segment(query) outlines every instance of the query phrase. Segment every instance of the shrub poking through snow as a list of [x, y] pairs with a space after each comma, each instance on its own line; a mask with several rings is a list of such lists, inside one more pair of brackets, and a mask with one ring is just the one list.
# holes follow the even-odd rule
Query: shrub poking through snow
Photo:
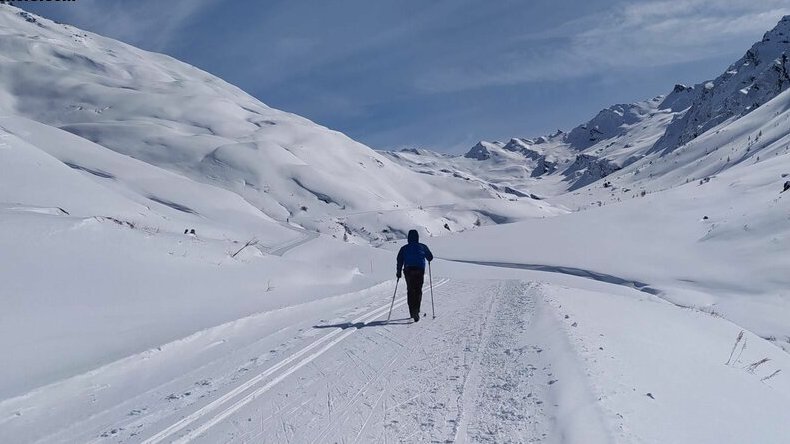
[[231, 255], [231, 258], [235, 258], [242, 251], [248, 247], [252, 246], [257, 245], [258, 241], [254, 238], [244, 243], [246, 244], [237, 251]]
[[781, 369], [775, 371], [769, 375], [765, 377], [761, 378], [761, 382], [764, 382], [774, 377], [781, 372]]
[[[734, 364], [733, 357], [735, 354], [736, 350], [740, 344], [742, 344], [741, 351], [741, 355], [746, 345], [746, 340], [744, 337], [744, 331], [742, 330], [737, 336], [728, 360], [725, 364], [726, 365]], [[737, 356], [740, 357], [740, 354]], [[737, 362], [737, 357], [736, 360]]]
[[770, 359], [768, 358], [764, 358], [751, 364], [746, 367], [746, 368], [749, 373], [753, 373], [762, 365], [770, 361]]

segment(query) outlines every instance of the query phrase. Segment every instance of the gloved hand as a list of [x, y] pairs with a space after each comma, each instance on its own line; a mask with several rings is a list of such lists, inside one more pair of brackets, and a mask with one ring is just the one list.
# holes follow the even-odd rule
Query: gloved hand
[[402, 271], [397, 271], [396, 274], [396, 278], [399, 279], [400, 279], [402, 275], [401, 272]]

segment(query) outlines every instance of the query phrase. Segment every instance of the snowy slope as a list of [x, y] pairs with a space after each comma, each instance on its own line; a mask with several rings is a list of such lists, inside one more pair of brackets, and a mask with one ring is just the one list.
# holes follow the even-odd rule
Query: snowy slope
[[433, 241], [445, 258], [481, 262], [503, 263], [535, 269], [547, 267], [556, 271], [577, 274], [600, 274], [602, 280], [630, 282], [662, 292], [666, 298], [684, 306], [694, 307], [723, 316], [790, 350], [790, 330], [786, 321], [790, 313], [790, 283], [786, 271], [790, 265], [786, 253], [790, 245], [790, 226], [788, 222], [788, 195], [782, 192], [781, 185], [790, 168], [790, 155], [782, 154], [756, 164], [745, 164], [721, 174], [702, 184], [693, 182], [674, 189], [572, 214], [461, 234], [450, 239]]
[[[235, 194], [224, 189], [203, 184], [103, 148], [69, 133], [24, 118], [0, 118], [0, 175], [5, 186], [0, 187], [0, 277], [5, 283], [0, 296], [4, 306], [0, 328], [0, 349], [12, 365], [0, 368], [0, 397], [14, 395], [183, 336], [200, 329], [255, 312], [320, 297], [328, 292], [367, 287], [381, 280], [373, 275], [375, 250], [365, 249], [335, 262], [288, 260], [279, 257], [303, 240], [315, 238], [292, 227], [275, 222]], [[356, 248], [330, 238], [315, 240], [328, 250], [352, 252]], [[196, 229], [196, 235], [183, 235], [186, 228]], [[383, 271], [385, 262], [380, 259], [375, 265]], [[252, 239], [255, 244], [243, 250], [243, 246]]]
[[[0, 114], [24, 117], [64, 130], [116, 152], [201, 182], [231, 190], [272, 219], [296, 223], [305, 228], [362, 240], [387, 239], [392, 229], [402, 232], [416, 222], [438, 234], [446, 223], [460, 229], [470, 228], [480, 215], [465, 208], [461, 217], [417, 210], [419, 206], [465, 202], [468, 198], [499, 198], [492, 192], [459, 180], [437, 182], [392, 163], [387, 158], [339, 133], [320, 126], [298, 116], [272, 109], [235, 87], [207, 73], [163, 55], [149, 53], [112, 40], [34, 16], [7, 5], [0, 5], [0, 98]], [[388, 227], [368, 218], [345, 217], [354, 212], [405, 209], [402, 223]], [[530, 202], [519, 205], [502, 201], [501, 208], [522, 217], [541, 214], [541, 210]]]

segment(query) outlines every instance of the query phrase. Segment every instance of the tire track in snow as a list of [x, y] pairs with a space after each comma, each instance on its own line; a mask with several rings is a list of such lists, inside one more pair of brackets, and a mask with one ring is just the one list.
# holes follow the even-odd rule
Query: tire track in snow
[[[364, 323], [374, 320], [390, 310], [390, 301], [386, 304], [367, 313], [351, 321], [351, 329], [339, 328], [322, 337], [241, 385], [228, 392], [212, 402], [145, 440], [142, 444], [157, 444], [197, 421], [206, 417], [211, 413], [279, 371], [323, 344], [328, 343], [317, 351], [309, 355], [260, 388], [254, 390], [216, 415], [205, 423], [172, 442], [181, 443], [188, 443], [254, 400], [269, 390], [280, 382], [324, 353], [359, 329], [356, 324]], [[404, 297], [395, 302], [395, 306], [399, 307], [406, 303], [406, 298]], [[445, 279], [437, 283], [433, 288], [437, 288], [447, 283], [450, 279]]]

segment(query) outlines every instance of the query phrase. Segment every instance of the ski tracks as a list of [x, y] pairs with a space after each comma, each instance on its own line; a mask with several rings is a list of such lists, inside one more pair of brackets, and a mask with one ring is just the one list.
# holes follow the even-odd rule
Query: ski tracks
[[[385, 442], [561, 442], [565, 421], [559, 413], [563, 402], [556, 389], [568, 385], [566, 366], [577, 366], [570, 358], [557, 364], [556, 342], [546, 338], [546, 316], [541, 284], [518, 281], [453, 281], [435, 293], [440, 315], [435, 319], [426, 319], [417, 324], [363, 327], [349, 340], [316, 361], [313, 370], [321, 368], [320, 375], [310, 371], [288, 385], [274, 398], [264, 400], [258, 407], [259, 412], [270, 411], [275, 406], [289, 403], [295, 407], [287, 411], [282, 409], [270, 420], [293, 425], [281, 431], [264, 421], [255, 432], [245, 431], [244, 424], [255, 424], [256, 412], [240, 412], [233, 429], [226, 427], [204, 441], [261, 442]], [[325, 374], [331, 375], [329, 384], [310, 384], [314, 378], [323, 378]], [[316, 400], [331, 398], [331, 410]], [[427, 293], [422, 306], [428, 307]], [[397, 308], [392, 317], [398, 320]]]
[[[128, 417], [123, 424], [104, 425], [121, 431], [135, 429], [135, 434], [91, 434], [97, 441], [152, 444], [202, 442], [284, 443], [495, 442], [528, 442], [551, 441], [552, 426], [557, 420], [554, 394], [556, 379], [552, 362], [535, 324], [541, 324], [542, 295], [540, 285], [518, 281], [437, 279], [434, 285], [438, 318], [432, 319], [429, 312], [419, 323], [410, 323], [405, 317], [405, 290], [396, 300], [391, 323], [382, 322], [389, 310], [391, 298], [379, 293], [328, 325], [324, 321], [301, 333], [277, 360], [264, 361], [266, 366], [239, 376], [223, 387], [218, 385], [190, 405], [170, 400], [153, 406], [140, 417]], [[430, 292], [424, 291], [423, 312], [430, 310]], [[214, 373], [214, 381], [224, 376]]]
[[[301, 369], [309, 364], [359, 330], [367, 323], [381, 317], [389, 311], [390, 304], [388, 303], [351, 320], [347, 328], [340, 327], [321, 337], [305, 347], [228, 392], [143, 441], [143, 444], [156, 444], [162, 442], [189, 443], [205, 434], [215, 426], [225, 421]], [[396, 309], [405, 304], [405, 297], [395, 301]], [[288, 428], [282, 420], [282, 430], [287, 436]], [[443, 286], [448, 280], [438, 281], [435, 288]], [[181, 430], [188, 430], [184, 434]]]
[[[436, 293], [440, 316], [413, 324], [359, 328], [357, 334], [317, 360], [314, 366], [272, 396], [260, 400], [256, 408], [239, 411], [233, 426], [227, 425], [204, 437], [204, 441], [325, 443], [330, 442], [532, 442], [545, 440], [549, 419], [544, 409], [549, 385], [550, 366], [541, 363], [541, 348], [536, 346], [530, 330], [539, 291], [536, 287], [517, 281], [454, 281]], [[318, 375], [316, 368], [331, 376], [331, 383], [309, 384]], [[277, 427], [278, 422], [297, 426], [288, 428]], [[255, 418], [260, 414], [267, 416], [264, 422]], [[275, 410], [274, 415], [262, 413]]]
[[496, 291], [497, 299], [496, 322], [491, 322], [480, 359], [480, 370], [477, 390], [473, 397], [473, 415], [464, 423], [465, 430], [459, 428], [458, 441], [503, 443], [510, 442], [540, 441], [546, 437], [547, 416], [543, 406], [550, 380], [541, 378], [540, 370], [547, 371], [549, 367], [541, 364], [541, 348], [534, 344], [535, 338], [529, 334], [535, 312], [537, 293], [534, 288], [521, 283], [506, 282], [499, 285]]

